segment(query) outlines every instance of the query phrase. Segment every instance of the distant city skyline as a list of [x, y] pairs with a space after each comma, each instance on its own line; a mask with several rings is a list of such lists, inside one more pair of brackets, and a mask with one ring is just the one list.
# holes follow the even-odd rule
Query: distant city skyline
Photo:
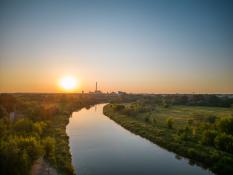
[[75, 92], [87, 92], [95, 90], [95, 82], [100, 83], [100, 90], [104, 92], [121, 91], [137, 93], [233, 93], [233, 1], [207, 0], [177, 0], [173, 1], [151, 0], [94, 0], [58, 1], [52, 0], [30, 1], [26, 0], [18, 1], [0, 1], [0, 92], [63, 92], [58, 85], [59, 79], [67, 74], [77, 78], [80, 83]]

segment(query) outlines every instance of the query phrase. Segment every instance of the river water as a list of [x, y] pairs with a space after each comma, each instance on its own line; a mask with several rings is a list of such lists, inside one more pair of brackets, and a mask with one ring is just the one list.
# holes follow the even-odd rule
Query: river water
[[187, 159], [177, 159], [175, 154], [166, 150], [151, 142], [126, 130], [103, 114], [103, 108], [104, 104], [99, 104], [89, 109], [84, 108], [77, 112], [73, 112], [72, 116], [66, 129], [70, 138], [69, 142], [72, 156], [72, 162], [78, 175], [171, 175], [175, 174], [180, 175], [201, 175], [212, 174], [209, 171], [195, 165], [190, 165]]

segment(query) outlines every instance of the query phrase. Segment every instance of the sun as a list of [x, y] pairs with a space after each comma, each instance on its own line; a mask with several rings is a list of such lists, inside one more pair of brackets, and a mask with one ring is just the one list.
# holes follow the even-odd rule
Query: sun
[[72, 76], [66, 76], [62, 78], [61, 79], [59, 83], [60, 87], [67, 91], [73, 91], [77, 88], [78, 84], [78, 79]]

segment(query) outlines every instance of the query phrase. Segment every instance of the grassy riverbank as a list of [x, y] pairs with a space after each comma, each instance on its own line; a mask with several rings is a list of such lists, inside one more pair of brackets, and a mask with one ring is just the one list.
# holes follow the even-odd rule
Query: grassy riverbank
[[[190, 158], [191, 162], [194, 162], [203, 166], [218, 174], [229, 174], [233, 173], [232, 163], [233, 165], [232, 145], [231, 134], [227, 134], [223, 132], [218, 128], [218, 124], [222, 118], [229, 118], [233, 112], [232, 108], [209, 107], [187, 106], [165, 106], [156, 105], [156, 107], [147, 104], [143, 105], [140, 103], [126, 103], [122, 104], [109, 104], [104, 107], [104, 114], [119, 124], [132, 132], [145, 138], [167, 149], [185, 157]], [[223, 135], [228, 139], [225, 144], [229, 144], [228, 149], [220, 145], [224, 143]]]

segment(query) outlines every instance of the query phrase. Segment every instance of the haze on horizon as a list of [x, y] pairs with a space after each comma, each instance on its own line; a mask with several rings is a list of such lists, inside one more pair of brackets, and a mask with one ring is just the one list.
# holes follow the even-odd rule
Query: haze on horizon
[[192, 0], [188, 1], [182, 0], [173, 1], [132, 0], [82, 0], [76, 1], [54, 0], [29, 1], [24, 0], [20, 1], [0, 1], [0, 92], [59, 92], [58, 83], [59, 79], [67, 74], [77, 77], [81, 83], [77, 92], [83, 91], [93, 91], [95, 87], [95, 81], [99, 82], [100, 90], [107, 92], [122, 90], [127, 92], [148, 93], [233, 93], [233, 2], [225, 0]]

